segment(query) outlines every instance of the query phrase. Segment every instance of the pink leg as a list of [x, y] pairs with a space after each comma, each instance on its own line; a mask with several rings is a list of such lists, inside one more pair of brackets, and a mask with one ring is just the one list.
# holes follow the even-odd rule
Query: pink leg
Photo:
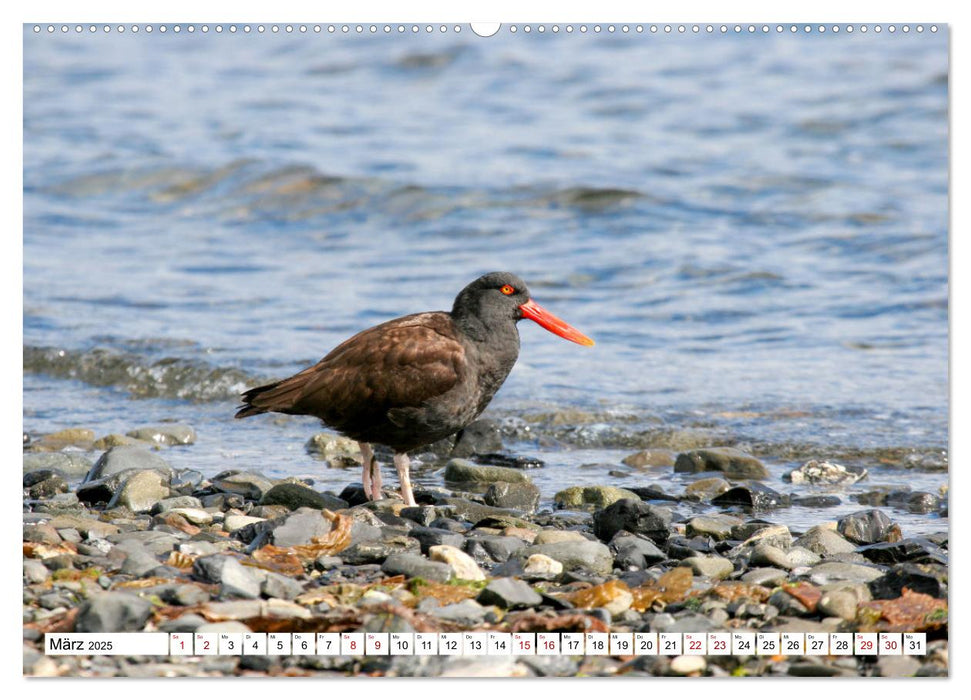
[[374, 500], [373, 496], [374, 490], [372, 486], [371, 472], [374, 459], [372, 450], [368, 444], [363, 442], [358, 442], [359, 447], [362, 454], [363, 461], [362, 478], [363, 487], [366, 497], [370, 500]]
[[372, 500], [378, 500], [383, 498], [382, 489], [382, 476], [380, 470], [380, 464], [376, 458], [372, 458], [371, 463], [372, 492], [373, 496]]
[[406, 453], [395, 453], [394, 458], [394, 462], [399, 478], [402, 496], [407, 506], [415, 506], [416, 504], [412, 491], [409, 472], [410, 461]]

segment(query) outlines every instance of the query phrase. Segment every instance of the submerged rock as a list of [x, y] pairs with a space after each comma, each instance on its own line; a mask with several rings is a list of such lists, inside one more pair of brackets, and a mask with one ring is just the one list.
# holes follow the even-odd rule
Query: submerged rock
[[718, 471], [733, 479], [764, 479], [769, 477], [769, 473], [763, 464], [758, 459], [735, 448], [727, 447], [712, 448], [693, 450], [679, 454], [675, 462], [674, 472], [703, 472]]
[[787, 498], [769, 487], [754, 481], [750, 481], [732, 488], [711, 500], [711, 504], [720, 506], [731, 505], [738, 505], [755, 510], [765, 510], [788, 505]]
[[189, 445], [195, 443], [197, 435], [194, 429], [188, 425], [173, 423], [164, 423], [157, 425], [137, 428], [128, 432], [127, 436], [132, 438], [166, 446], [181, 445]]
[[464, 459], [456, 458], [450, 460], [446, 465], [444, 476], [445, 482], [462, 483], [474, 483], [491, 484], [496, 482], [521, 483], [531, 483], [528, 476], [521, 471], [511, 468], [479, 465]]
[[357, 441], [333, 433], [321, 432], [312, 436], [305, 445], [307, 452], [319, 459], [328, 461], [333, 467], [348, 467], [363, 464], [363, 459]]

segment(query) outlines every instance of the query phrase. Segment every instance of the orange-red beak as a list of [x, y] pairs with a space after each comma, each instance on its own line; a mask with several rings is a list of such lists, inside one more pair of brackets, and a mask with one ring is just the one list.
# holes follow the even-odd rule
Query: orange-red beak
[[541, 307], [531, 299], [518, 307], [524, 317], [532, 320], [547, 330], [563, 338], [585, 346], [594, 346], [594, 341], [556, 316]]

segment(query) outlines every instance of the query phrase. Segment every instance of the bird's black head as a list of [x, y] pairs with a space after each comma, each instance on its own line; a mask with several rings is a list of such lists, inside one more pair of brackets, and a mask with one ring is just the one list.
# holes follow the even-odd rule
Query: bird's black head
[[593, 341], [532, 301], [530, 293], [524, 281], [516, 275], [506, 272], [493, 272], [482, 276], [465, 287], [456, 297], [451, 314], [458, 324], [471, 335], [480, 339], [485, 329], [514, 328], [516, 322], [524, 318], [529, 318], [548, 330], [569, 340], [584, 345], [594, 345]]

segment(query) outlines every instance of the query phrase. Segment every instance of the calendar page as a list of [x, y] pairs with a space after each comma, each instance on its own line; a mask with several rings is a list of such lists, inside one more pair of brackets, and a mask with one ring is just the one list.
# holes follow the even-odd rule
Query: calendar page
[[621, 22], [368, 21], [210, 22], [25, 21], [23, 41], [23, 674], [30, 677], [163, 678], [933, 677], [949, 675], [949, 25], [945, 22], [651, 22], [646, 5]]

